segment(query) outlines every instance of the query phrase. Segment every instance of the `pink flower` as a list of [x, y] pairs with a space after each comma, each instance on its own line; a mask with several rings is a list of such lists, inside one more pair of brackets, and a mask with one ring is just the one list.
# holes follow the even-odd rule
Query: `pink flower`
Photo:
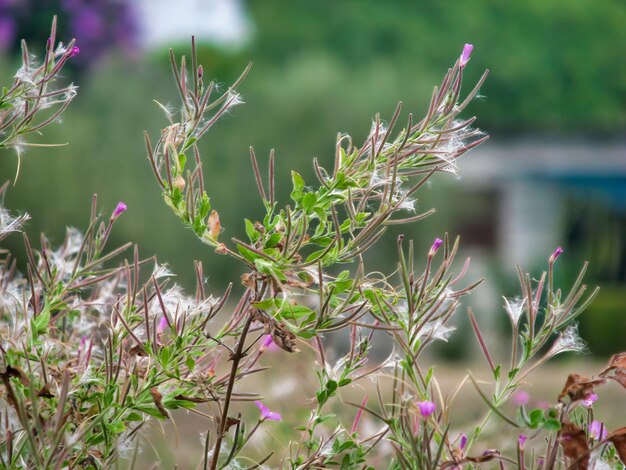
[[73, 46], [69, 52], [69, 56], [70, 58], [75, 56], [79, 54], [80, 53], [80, 49], [77, 45]]
[[525, 444], [527, 440], [528, 439], [526, 435], [522, 434], [521, 433], [518, 437], [518, 444], [521, 450], [522, 449], [523, 449]]
[[596, 393], [590, 393], [589, 395], [585, 396], [585, 397], [582, 401], [583, 406], [587, 408], [591, 408], [592, 407], [594, 402], [597, 401], [598, 397]]
[[433, 243], [430, 250], [429, 254], [430, 256], [434, 256], [443, 243], [443, 240], [439, 238], [436, 238]]
[[162, 335], [165, 331], [165, 329], [167, 325], [167, 318], [166, 320], [165, 316], [162, 316], [157, 327], [157, 332], [156, 330], [157, 336]]
[[259, 352], [270, 351], [270, 352], [277, 351], [281, 349], [273, 340], [272, 336], [268, 334], [263, 337], [261, 344], [259, 348]]
[[422, 417], [426, 418], [433, 414], [436, 408], [435, 404], [433, 402], [429, 401], [424, 401], [420, 402], [416, 402], [419, 409], [419, 411]]
[[528, 392], [521, 390], [518, 391], [513, 394], [513, 401], [516, 405], [521, 406], [525, 405], [529, 402], [530, 396]]
[[602, 422], [594, 420], [589, 427], [589, 436], [595, 440], [602, 441], [606, 439], [608, 433], [606, 428]]
[[467, 443], [468, 439], [466, 434], [461, 434], [459, 447], [462, 451], [464, 449]]
[[461, 55], [459, 61], [460, 59], [460, 65], [461, 69], [463, 69], [469, 61], [474, 47], [472, 44], [465, 44]]
[[255, 405], [260, 409], [261, 413], [261, 420], [265, 420], [282, 421], [282, 416], [277, 412], [273, 412], [268, 409], [263, 403], [257, 400], [256, 402], [255, 400]]
[[123, 202], [119, 201], [111, 217], [112, 219], [116, 219], [117, 218], [124, 212], [128, 209], [127, 205]]

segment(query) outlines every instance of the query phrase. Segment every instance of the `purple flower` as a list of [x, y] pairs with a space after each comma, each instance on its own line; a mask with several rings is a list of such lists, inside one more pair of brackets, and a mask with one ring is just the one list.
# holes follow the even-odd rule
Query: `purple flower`
[[602, 441], [606, 439], [608, 433], [606, 428], [602, 422], [594, 420], [589, 427], [589, 436], [595, 440]]
[[69, 53], [69, 56], [70, 58], [75, 56], [79, 54], [80, 53], [80, 49], [78, 46], [74, 45], [71, 49]]
[[459, 61], [460, 59], [460, 65], [461, 69], [463, 69], [469, 61], [474, 47], [472, 44], [466, 43], [468, 44], [465, 44], [461, 55]]
[[559, 256], [564, 252], [563, 248], [559, 246], [553, 253], [550, 258], [550, 262], [553, 263], [554, 263]]
[[162, 316], [157, 327], [157, 332], [156, 330], [157, 336], [162, 335], [164, 332], [167, 325], [167, 319], [164, 317], [166, 316]]
[[515, 392], [513, 396], [513, 401], [516, 405], [521, 406], [526, 405], [530, 398], [530, 396], [526, 391], [520, 390], [516, 392]]
[[467, 443], [468, 439], [466, 434], [461, 434], [459, 447], [462, 451], [464, 449]]
[[434, 256], [443, 243], [443, 240], [439, 238], [436, 238], [433, 243], [430, 250], [429, 254], [430, 256]]
[[421, 402], [417, 402], [417, 405], [419, 409], [419, 411], [422, 417], [426, 418], [432, 414], [433, 414], [436, 408], [435, 404], [433, 402], [429, 401], [423, 401]]
[[597, 401], [598, 397], [597, 394], [592, 392], [583, 399], [582, 402], [583, 406], [590, 408], [592, 407], [594, 402]]
[[261, 413], [261, 420], [265, 420], [282, 421], [282, 417], [281, 417], [280, 413], [270, 411], [263, 403], [259, 401], [255, 401], [255, 405], [260, 409]]
[[203, 76], [203, 66], [201, 65], [199, 65], [197, 69], [197, 75], [200, 80]]
[[124, 212], [128, 209], [127, 205], [123, 202], [119, 201], [111, 217], [112, 219], [116, 219], [117, 218]]
[[263, 337], [259, 350], [260, 352], [269, 351], [276, 351], [280, 350], [280, 348], [273, 340], [272, 335], [268, 334]]
[[518, 444], [521, 449], [523, 449], [525, 444], [527, 440], [528, 439], [526, 435], [522, 434], [521, 433], [518, 437]]

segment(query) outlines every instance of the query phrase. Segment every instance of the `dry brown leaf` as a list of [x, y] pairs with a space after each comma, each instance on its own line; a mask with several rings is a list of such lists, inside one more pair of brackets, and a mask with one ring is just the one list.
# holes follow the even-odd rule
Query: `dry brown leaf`
[[208, 223], [209, 237], [213, 240], [217, 240], [218, 237], [221, 231], [221, 226], [218, 211], [212, 210], [210, 214], [208, 219]]
[[154, 387], [150, 389], [150, 393], [157, 408], [163, 417], [169, 418], [170, 417], [168, 412], [164, 406], [162, 402], [162, 395], [158, 390], [156, 387]]
[[562, 391], [557, 400], [561, 403], [566, 395], [570, 397], [571, 401], [576, 401], [584, 399], [594, 392], [595, 387], [605, 383], [605, 379], [590, 379], [577, 374], [570, 374]]
[[609, 361], [608, 367], [599, 375], [602, 377], [606, 377], [606, 378], [614, 380], [619, 383], [622, 387], [626, 388], [626, 353], [619, 353], [614, 355], [613, 355]]
[[560, 443], [563, 449], [565, 456], [570, 460], [572, 465], [569, 467], [573, 470], [587, 470], [588, 468], [590, 458], [589, 453], [590, 450], [588, 445], [586, 433], [581, 429], [572, 423], [564, 423], [560, 435]]

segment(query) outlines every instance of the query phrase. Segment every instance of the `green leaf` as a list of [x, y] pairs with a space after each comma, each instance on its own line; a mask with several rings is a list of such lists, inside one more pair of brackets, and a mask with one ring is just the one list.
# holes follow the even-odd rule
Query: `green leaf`
[[181, 174], [184, 170], [187, 158], [185, 154], [182, 153], [178, 155], [178, 162]]
[[248, 261], [254, 264], [259, 256], [259, 255], [255, 253], [247, 248], [239, 244], [237, 244], [237, 249], [242, 256]]
[[250, 243], [255, 243], [258, 239], [260, 234], [259, 233], [254, 227], [254, 225], [249, 219], [245, 219], [245, 228], [248, 239], [252, 242]]
[[533, 429], [535, 429], [538, 427], [542, 424], [543, 424], [544, 418], [544, 411], [541, 409], [534, 409], [528, 414], [529, 420], [529, 427]]
[[265, 243], [265, 247], [267, 248], [271, 248], [276, 247], [283, 237], [284, 236], [280, 233], [274, 233], [269, 237]]
[[297, 203], [300, 203], [305, 184], [304, 180], [298, 172], [292, 171], [292, 177], [293, 189], [290, 196], [293, 201]]
[[307, 214], [311, 213], [317, 201], [317, 194], [312, 192], [308, 193], [306, 193], [302, 198], [302, 206], [304, 210]]
[[544, 424], [543, 428], [549, 431], [557, 431], [561, 429], [561, 423], [556, 419], [547, 419]]
[[197, 211], [200, 218], [205, 219], [208, 215], [210, 211], [211, 207], [210, 200], [206, 193], [203, 193], [202, 197], [199, 202]]

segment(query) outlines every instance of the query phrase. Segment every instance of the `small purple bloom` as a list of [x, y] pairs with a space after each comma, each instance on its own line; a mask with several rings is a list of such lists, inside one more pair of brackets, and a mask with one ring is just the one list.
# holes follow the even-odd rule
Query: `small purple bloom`
[[466, 434], [461, 434], [459, 447], [462, 451], [464, 449], [467, 443], [468, 439]]
[[527, 440], [528, 439], [526, 435], [522, 434], [521, 433], [518, 437], [518, 444], [521, 449], [523, 449], [525, 444]]
[[263, 403], [259, 401], [255, 401], [255, 405], [258, 407], [261, 412], [261, 420], [267, 420], [282, 421], [282, 417], [281, 417], [280, 413], [270, 411]]
[[589, 395], [585, 396], [585, 397], [582, 401], [583, 406], [590, 408], [592, 407], [594, 402], [597, 401], [598, 397], [596, 393], [590, 393]]
[[606, 439], [608, 433], [606, 428], [602, 422], [594, 420], [589, 427], [589, 436], [595, 440], [602, 441]]
[[465, 44], [462, 53], [460, 57], [460, 65], [461, 69], [463, 69], [469, 61], [474, 47], [473, 45], [468, 43], [469, 44]]
[[164, 332], [167, 325], [167, 319], [164, 317], [166, 316], [162, 316], [157, 327], [157, 332], [156, 330], [157, 335], [162, 335]]
[[127, 205], [123, 202], [119, 201], [113, 213], [111, 219], [115, 219], [128, 209]]
[[197, 69], [197, 75], [200, 80], [203, 76], [203, 66], [201, 65], [199, 65]]
[[74, 45], [71, 50], [70, 49], [69, 56], [70, 58], [75, 56], [79, 54], [80, 53], [80, 49], [78, 46]]
[[422, 417], [426, 418], [432, 414], [433, 414], [436, 408], [435, 404], [433, 402], [429, 401], [423, 401], [421, 402], [417, 402], [417, 405], [419, 409], [419, 411]]
[[443, 240], [439, 238], [436, 238], [433, 243], [430, 250], [430, 256], [434, 256], [443, 243]]
[[268, 334], [263, 337], [259, 350], [260, 352], [271, 351], [271, 352], [280, 350], [281, 349], [273, 340], [272, 335]]
[[562, 247], [559, 246], [553, 253], [550, 258], [550, 262], [552, 263], [556, 261], [556, 260], [563, 252], [564, 251]]
[[525, 405], [529, 402], [530, 398], [530, 396], [528, 392], [522, 390], [516, 391], [513, 396], [513, 401], [516, 405], [521, 406]]

